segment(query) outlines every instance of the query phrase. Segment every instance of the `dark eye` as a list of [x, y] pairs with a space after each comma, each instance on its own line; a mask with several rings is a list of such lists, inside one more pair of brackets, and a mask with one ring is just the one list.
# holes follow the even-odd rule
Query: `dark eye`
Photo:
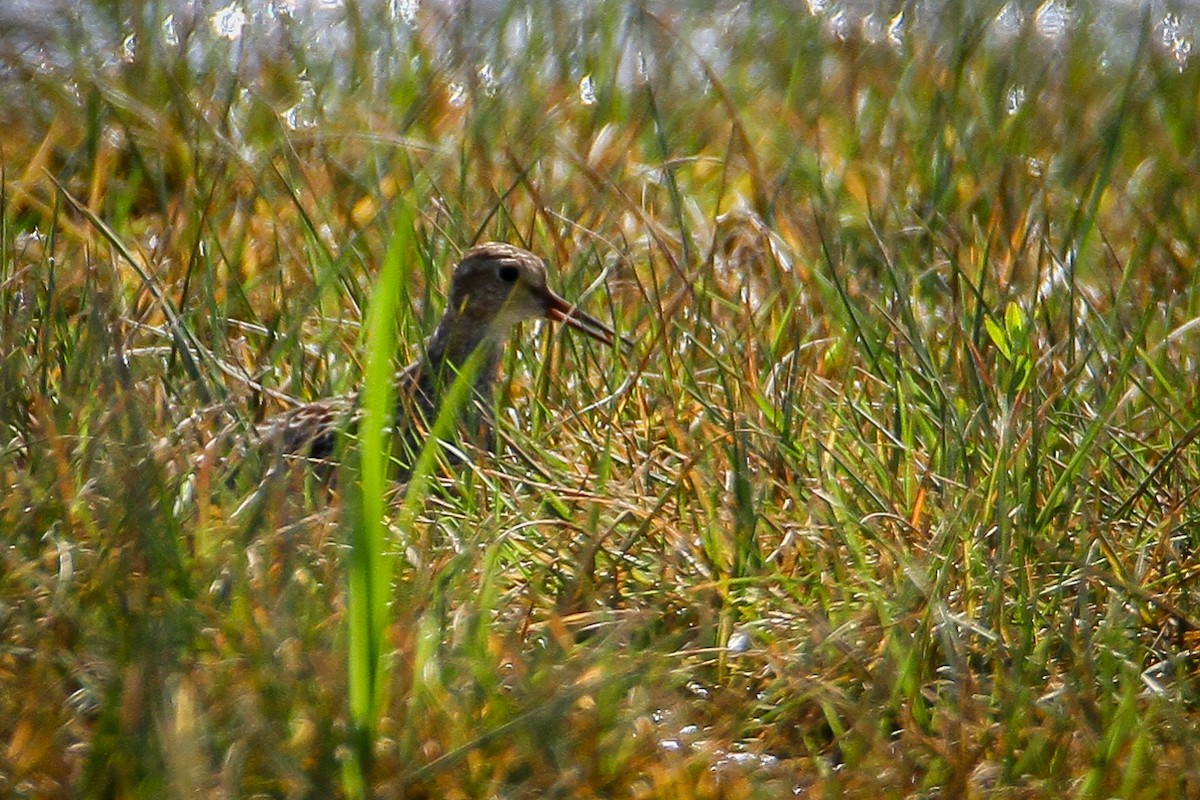
[[501, 280], [507, 283], [514, 283], [517, 279], [519, 275], [519, 271], [516, 266], [508, 265], [499, 267], [498, 274]]

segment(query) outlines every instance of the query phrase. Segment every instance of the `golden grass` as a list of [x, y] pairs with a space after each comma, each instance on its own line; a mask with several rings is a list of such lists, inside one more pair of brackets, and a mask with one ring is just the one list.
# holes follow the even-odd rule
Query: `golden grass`
[[510, 33], [523, 7], [505, 7], [490, 25], [421, 11], [414, 29], [367, 21], [330, 56], [294, 41], [247, 57], [198, 29], [174, 47], [163, 38], [159, 7], [139, 4], [136, 60], [100, 68], [83, 47], [61, 71], [27, 74], [23, 108], [5, 94], [0, 221], [0, 599], [0, 794], [19, 796], [336, 796], [351, 791], [346, 618], [349, 535], [324, 490], [290, 484], [252, 513], [238, 513], [255, 478], [197, 458], [219, 428], [244, 429], [280, 403], [271, 392], [307, 399], [348, 390], [361, 379], [369, 293], [399, 220], [411, 213], [414, 236], [396, 322], [406, 363], [440, 311], [448, 264], [477, 238], [512, 240], [547, 256], [561, 291], [639, 340], [627, 358], [565, 333], [525, 330], [505, 362], [500, 452], [463, 469], [439, 469], [412, 525], [400, 525], [402, 496], [386, 506], [396, 561], [386, 639], [386, 698], [369, 743], [366, 792], [381, 796], [748, 797], [752, 796], [1177, 797], [1195, 793], [1198, 486], [1196, 196], [1198, 71], [1151, 44], [1099, 71], [1102, 43], [1082, 24], [1051, 47], [1030, 24], [1007, 48], [987, 45], [967, 3], [936, 33], [910, 29], [899, 46], [831, 35], [829, 18], [770, 3], [735, 18], [608, 5], [582, 13], [534, 3], [534, 27], [519, 49]]

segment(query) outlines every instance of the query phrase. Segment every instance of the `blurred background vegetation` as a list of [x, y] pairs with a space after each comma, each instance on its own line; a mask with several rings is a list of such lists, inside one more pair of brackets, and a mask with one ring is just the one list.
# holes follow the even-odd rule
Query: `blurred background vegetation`
[[312, 2], [8, 2], [0, 13], [0, 795], [16, 797], [330, 797], [352, 790], [345, 634], [347, 537], [329, 491], [296, 484], [249, 505], [254, 476], [223, 479], [248, 456], [229, 441], [289, 402], [352, 391], [362, 377], [362, 322], [385, 250], [404, 244], [398, 362], [414, 358], [442, 307], [449, 265], [472, 242], [500, 238], [547, 257], [556, 287], [639, 342], [628, 357], [559, 331], [524, 331], [505, 357], [499, 452], [464, 468], [445, 468], [410, 520], [395, 500], [387, 517], [397, 556], [387, 654], [391, 677], [373, 744], [368, 792], [411, 797], [1184, 797], [1199, 794], [1200, 502], [1200, 322], [1196, 18], [1190, 7], [1008, 2], [800, 3]]

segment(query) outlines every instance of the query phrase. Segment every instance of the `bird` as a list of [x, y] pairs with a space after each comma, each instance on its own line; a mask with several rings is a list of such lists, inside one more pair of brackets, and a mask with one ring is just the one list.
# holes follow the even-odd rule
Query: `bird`
[[[486, 242], [466, 251], [453, 269], [445, 311], [419, 358], [397, 373], [393, 430], [401, 443], [398, 479], [406, 479], [441, 410], [448, 391], [461, 373], [473, 381], [474, 401], [456, 410], [457, 417], [470, 416], [477, 436], [485, 426], [503, 347], [513, 328], [520, 322], [541, 319], [562, 323], [611, 348], [618, 340], [625, 349], [633, 346], [628, 337], [618, 337], [612, 328], [561, 297], [549, 287], [546, 263], [532, 252], [505, 242]], [[352, 431], [357, 421], [359, 402], [356, 394], [306, 403], [276, 414], [255, 427], [261, 448], [275, 457], [275, 462], [298, 459], [327, 465], [335, 454], [339, 431]]]

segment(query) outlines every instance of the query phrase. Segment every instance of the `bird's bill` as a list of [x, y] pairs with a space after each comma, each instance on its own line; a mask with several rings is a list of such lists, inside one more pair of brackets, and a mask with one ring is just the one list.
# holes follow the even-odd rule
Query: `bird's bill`
[[[609, 346], [613, 345], [617, 338], [615, 331], [604, 323], [570, 303], [553, 292], [548, 292], [546, 299], [546, 318], [555, 321], [560, 322], [581, 332]], [[625, 337], [620, 337], [622, 344], [627, 348], [632, 347], [632, 342]]]

